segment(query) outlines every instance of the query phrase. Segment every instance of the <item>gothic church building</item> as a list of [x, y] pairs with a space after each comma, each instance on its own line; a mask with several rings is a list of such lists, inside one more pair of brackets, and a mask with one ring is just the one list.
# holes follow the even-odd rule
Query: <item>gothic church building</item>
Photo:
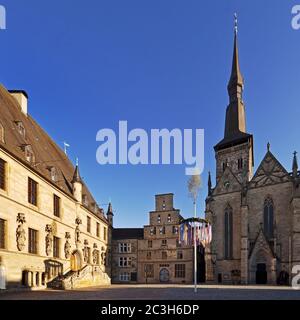
[[300, 181], [296, 153], [294, 153], [292, 172], [290, 172], [282, 166], [270, 149], [269, 143], [265, 156], [254, 173], [254, 152], [253, 135], [247, 132], [245, 108], [243, 97], [244, 81], [240, 70], [237, 39], [237, 33], [235, 29], [233, 59], [231, 75], [228, 85], [229, 103], [226, 113], [224, 138], [214, 146], [216, 162], [216, 183], [213, 188], [209, 173], [208, 194], [206, 201], [206, 218], [212, 222], [213, 230], [213, 238], [210, 247], [206, 249], [206, 280], [220, 283], [265, 284], [276, 284], [282, 277], [287, 284], [291, 282], [292, 267], [300, 263]]

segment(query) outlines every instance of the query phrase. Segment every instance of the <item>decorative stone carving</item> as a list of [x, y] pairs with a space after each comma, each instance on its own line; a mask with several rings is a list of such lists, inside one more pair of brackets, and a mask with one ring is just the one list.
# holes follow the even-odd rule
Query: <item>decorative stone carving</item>
[[64, 247], [65, 257], [67, 259], [69, 259], [71, 255], [71, 243], [70, 245], [69, 240], [71, 237], [70, 232], [66, 232], [65, 235], [66, 242]]
[[80, 236], [81, 236], [80, 225], [82, 224], [82, 220], [80, 218], [76, 218], [75, 223], [76, 223], [75, 234], [75, 241], [76, 245], [80, 244], [81, 243]]
[[23, 227], [23, 224], [26, 223], [25, 213], [19, 213], [17, 216], [17, 221], [19, 224], [16, 230], [16, 237], [17, 247], [19, 251], [23, 251], [25, 247], [26, 243], [26, 236], [25, 231]]
[[101, 253], [101, 264], [104, 266], [106, 266], [106, 261], [107, 263], [106, 259], [107, 261], [106, 257], [107, 259], [106, 252], [105, 251]]
[[84, 262], [88, 263], [89, 261], [90, 256], [89, 255], [89, 250], [88, 246], [89, 244], [87, 239], [85, 239], [84, 242], [83, 257], [84, 255]]
[[53, 240], [53, 230], [52, 225], [48, 224], [47, 223], [45, 230], [45, 231], [47, 234], [45, 240], [45, 241], [46, 247], [45, 245], [46, 255], [48, 256], [52, 254]]
[[99, 251], [97, 249], [97, 245], [95, 242], [93, 246], [94, 249], [92, 254], [93, 258], [93, 264], [98, 264], [99, 262]]
[[94, 248], [93, 253], [93, 263], [95, 264], [99, 264], [99, 250], [97, 249], [97, 245], [98, 244], [94, 243], [93, 248]]

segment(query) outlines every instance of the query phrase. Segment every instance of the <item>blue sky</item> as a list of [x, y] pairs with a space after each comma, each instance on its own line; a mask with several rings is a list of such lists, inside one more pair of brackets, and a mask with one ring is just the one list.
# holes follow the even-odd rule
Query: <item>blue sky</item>
[[111, 197], [115, 211], [115, 227], [139, 227], [148, 223], [148, 211], [154, 210], [154, 194], [171, 192], [175, 193], [175, 207], [181, 209], [184, 216], [192, 216], [192, 204], [187, 192], [187, 178], [184, 173], [185, 166], [99, 166], [95, 157], [98, 144], [95, 139], [97, 131], [102, 128], [117, 128], [118, 120], [127, 120], [130, 129], [141, 128], [148, 130], [152, 128], [205, 128], [205, 171], [203, 175], [204, 185], [199, 198], [199, 209], [203, 214], [208, 169], [212, 171], [213, 182], [215, 178], [215, 163], [213, 147], [223, 136], [225, 112], [228, 101], [226, 88], [230, 73], [233, 43], [233, 13], [237, 11], [239, 18], [239, 44], [241, 69], [245, 79], [245, 98], [248, 132], [254, 134], [255, 169], [265, 154], [267, 141], [271, 142], [271, 150], [287, 169], [291, 171], [292, 155], [294, 149], [300, 151], [299, 127], [300, 105], [300, 32], [291, 28], [291, 8], [300, 1], [264, 0], [222, 0], [216, 1], [184, 0], [91, 0], [87, 1], [79, 0], [0, 0], [7, 10], [7, 31], [0, 31], [0, 80], [8, 89], [25, 89], [29, 95], [29, 112], [62, 147], [62, 141], [67, 141], [71, 146], [69, 153], [73, 162], [79, 156], [81, 174], [100, 204], [106, 204]]

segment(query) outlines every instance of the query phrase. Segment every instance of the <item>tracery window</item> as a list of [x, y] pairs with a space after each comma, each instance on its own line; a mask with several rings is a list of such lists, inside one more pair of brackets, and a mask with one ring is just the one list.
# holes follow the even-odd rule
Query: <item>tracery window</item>
[[274, 234], [274, 209], [273, 200], [269, 197], [265, 199], [264, 206], [264, 233], [267, 239], [269, 239], [273, 238]]
[[225, 247], [224, 258], [227, 259], [232, 259], [233, 251], [233, 219], [232, 208], [228, 205], [225, 210], [224, 219], [224, 232], [225, 240], [224, 238]]

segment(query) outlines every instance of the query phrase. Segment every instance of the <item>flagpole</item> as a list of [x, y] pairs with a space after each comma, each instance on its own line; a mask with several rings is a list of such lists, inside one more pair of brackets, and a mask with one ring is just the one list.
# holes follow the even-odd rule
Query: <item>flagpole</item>
[[[194, 222], [194, 292], [197, 293], [197, 249], [196, 232], [196, 222]], [[194, 218], [197, 218], [196, 209], [196, 202], [194, 199]]]

